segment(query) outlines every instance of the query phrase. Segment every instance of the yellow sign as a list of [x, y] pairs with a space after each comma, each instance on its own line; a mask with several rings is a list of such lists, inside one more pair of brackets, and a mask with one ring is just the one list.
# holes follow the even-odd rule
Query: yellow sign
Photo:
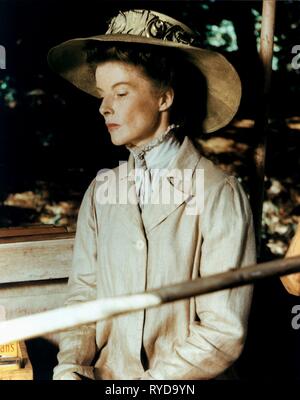
[[11, 343], [0, 345], [0, 364], [2, 358], [11, 357], [17, 357], [18, 355], [18, 342], [11, 342]]

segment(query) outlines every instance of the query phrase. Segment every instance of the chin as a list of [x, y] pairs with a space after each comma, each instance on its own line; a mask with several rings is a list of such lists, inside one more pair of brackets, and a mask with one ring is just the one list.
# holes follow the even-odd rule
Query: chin
[[127, 141], [121, 138], [119, 138], [111, 136], [111, 140], [113, 144], [117, 146], [126, 145], [127, 143]]
[[129, 136], [126, 132], [125, 134], [121, 132], [113, 132], [110, 134], [112, 143], [117, 146], [125, 145], [129, 145], [131, 141], [130, 134]]

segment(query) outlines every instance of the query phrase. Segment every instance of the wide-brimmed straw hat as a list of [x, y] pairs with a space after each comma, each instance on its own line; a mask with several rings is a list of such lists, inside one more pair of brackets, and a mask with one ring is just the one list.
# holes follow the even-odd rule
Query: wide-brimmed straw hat
[[192, 63], [201, 71], [207, 81], [207, 114], [203, 124], [203, 131], [207, 133], [215, 131], [227, 125], [236, 113], [239, 106], [241, 95], [241, 85], [239, 77], [232, 65], [219, 53], [194, 46], [197, 37], [192, 30], [180, 22], [166, 15], [150, 10], [131, 10], [122, 12], [112, 19], [105, 34], [83, 38], [78, 38], [66, 41], [51, 49], [48, 55], [48, 63], [52, 69], [78, 88], [94, 96], [99, 97], [96, 87], [95, 75], [87, 60], [87, 46], [91, 41], [95, 41], [99, 44], [103, 43], [106, 47], [110, 42], [113, 46], [119, 43], [135, 43], [176, 48]]

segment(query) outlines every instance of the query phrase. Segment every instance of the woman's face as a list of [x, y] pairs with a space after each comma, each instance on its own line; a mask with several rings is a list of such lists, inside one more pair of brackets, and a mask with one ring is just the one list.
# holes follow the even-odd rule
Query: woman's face
[[130, 145], [141, 146], [154, 138], [167, 129], [169, 122], [169, 109], [173, 100], [173, 90], [169, 89], [163, 93], [156, 88], [151, 80], [144, 74], [140, 68], [123, 62], [115, 61], [108, 61], [97, 66], [96, 73], [96, 85], [101, 98], [100, 113], [105, 118], [105, 123], [111, 136], [112, 142], [116, 145]]

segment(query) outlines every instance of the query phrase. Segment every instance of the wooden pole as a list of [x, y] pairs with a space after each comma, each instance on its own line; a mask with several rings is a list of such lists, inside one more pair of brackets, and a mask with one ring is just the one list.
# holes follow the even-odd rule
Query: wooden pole
[[249, 284], [261, 279], [277, 275], [284, 275], [294, 273], [300, 271], [300, 257], [293, 257], [264, 263], [201, 278], [149, 291], [144, 293], [112, 298], [101, 299], [52, 310], [6, 321], [0, 323], [0, 345], [16, 340], [22, 340], [40, 336], [45, 334], [64, 330], [78, 326], [117, 316], [123, 314], [158, 306], [162, 304], [204, 294], [210, 293], [216, 291]]
[[255, 131], [257, 139], [257, 144], [254, 153], [254, 158], [255, 170], [251, 179], [251, 193], [250, 197], [254, 220], [256, 236], [257, 250], [258, 255], [260, 254], [261, 234], [261, 223], [264, 194], [265, 163], [267, 143], [268, 116], [269, 112], [269, 100], [271, 83], [272, 65], [274, 34], [275, 20], [276, 0], [263, 0], [262, 21], [260, 40], [260, 56], [263, 72], [263, 86], [261, 96], [261, 100], [255, 125]]

